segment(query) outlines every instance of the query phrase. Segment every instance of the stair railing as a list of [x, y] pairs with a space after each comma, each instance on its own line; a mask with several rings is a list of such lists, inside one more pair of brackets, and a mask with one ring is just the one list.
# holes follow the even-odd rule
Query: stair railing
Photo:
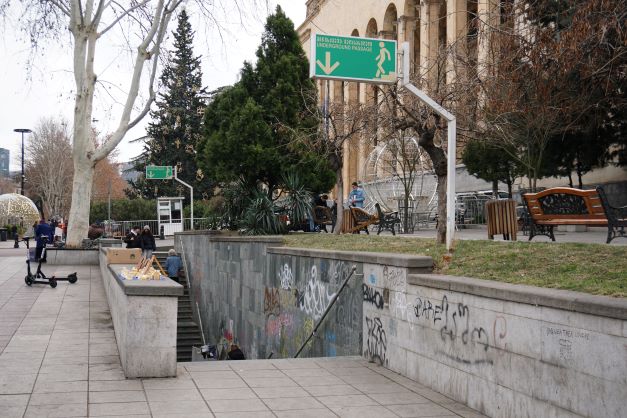
[[357, 269], [357, 265], [353, 265], [350, 273], [346, 278], [338, 291], [333, 297], [320, 318], [314, 327], [311, 333], [302, 345], [294, 356], [294, 358], [297, 358], [309, 342], [316, 334], [317, 331], [323, 322], [327, 315], [338, 299], [340, 295], [347, 285], [349, 281]]
[[[187, 284], [188, 292], [188, 296], [190, 296], [190, 303], [191, 301], [191, 287], [188, 275], [189, 270], [186, 259], [184, 247], [184, 244], [181, 238], [179, 236], [179, 241], [181, 248], [181, 255], [183, 263], [185, 270], [185, 280]], [[206, 345], [206, 341], [202, 324], [202, 321], [200, 316], [200, 312], [198, 307], [198, 303], [196, 301], [196, 310], [195, 310], [201, 334], [203, 345]], [[194, 311], [193, 307], [191, 311]], [[190, 305], [191, 307], [191, 302]]]

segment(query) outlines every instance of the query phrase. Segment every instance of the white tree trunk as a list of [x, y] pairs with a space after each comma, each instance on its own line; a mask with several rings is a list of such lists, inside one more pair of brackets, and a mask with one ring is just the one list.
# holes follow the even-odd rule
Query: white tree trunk
[[68, 235], [67, 239], [68, 245], [76, 247], [81, 243], [83, 238], [86, 238], [89, 227], [89, 217], [92, 187], [95, 168], [95, 163], [86, 158], [78, 159], [74, 159], [74, 172], [72, 200], [68, 224]]

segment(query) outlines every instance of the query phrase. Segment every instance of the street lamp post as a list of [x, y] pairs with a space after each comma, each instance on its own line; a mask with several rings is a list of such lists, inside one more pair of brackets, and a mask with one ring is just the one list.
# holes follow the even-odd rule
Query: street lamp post
[[25, 128], [18, 128], [13, 130], [15, 131], [13, 132], [17, 132], [21, 133], [21, 141], [22, 139], [21, 146], [21, 195], [24, 195], [24, 182], [25, 178], [24, 171], [24, 135], [25, 133], [29, 133], [33, 132], [29, 129]]

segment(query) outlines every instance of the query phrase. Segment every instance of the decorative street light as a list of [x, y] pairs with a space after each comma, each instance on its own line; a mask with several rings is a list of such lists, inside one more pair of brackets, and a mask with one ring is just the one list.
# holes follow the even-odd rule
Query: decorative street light
[[22, 141], [21, 146], [21, 195], [24, 195], [24, 182], [25, 178], [24, 171], [24, 135], [25, 133], [29, 133], [33, 132], [29, 129], [25, 128], [17, 128], [19, 129], [14, 129], [14, 132], [17, 132], [21, 133], [21, 137]]

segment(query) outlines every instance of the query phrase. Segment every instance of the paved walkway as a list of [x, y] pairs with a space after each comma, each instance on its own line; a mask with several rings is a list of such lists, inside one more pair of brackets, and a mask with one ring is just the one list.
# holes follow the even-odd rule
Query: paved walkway
[[60, 282], [55, 290], [46, 285], [25, 286], [24, 249], [10, 250], [3, 245], [0, 254], [0, 400], [0, 417], [80, 417], [93, 416], [156, 417], [351, 417], [481, 417], [476, 412], [412, 381], [359, 358], [264, 360], [251, 361], [179, 363], [177, 378], [126, 380], [121, 368], [110, 315], [99, 271], [96, 266], [81, 266], [77, 267], [44, 265], [44, 273], [62, 275], [77, 271], [79, 278], [77, 283]]

